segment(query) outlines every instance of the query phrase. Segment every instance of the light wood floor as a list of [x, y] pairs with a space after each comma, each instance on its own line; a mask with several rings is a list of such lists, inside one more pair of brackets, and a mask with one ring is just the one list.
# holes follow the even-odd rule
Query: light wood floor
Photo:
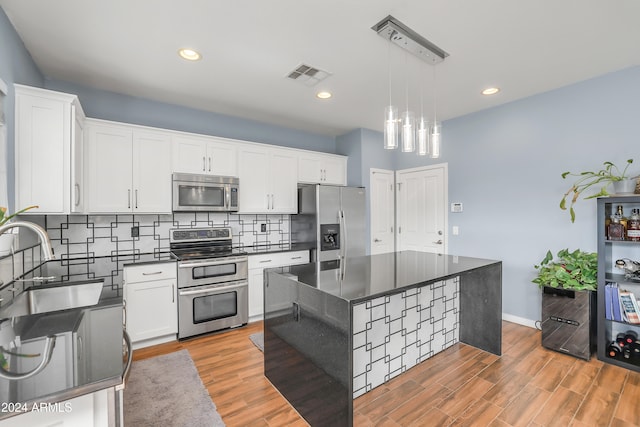
[[[588, 362], [542, 348], [540, 344], [540, 332], [533, 329], [503, 321], [503, 356], [499, 357], [463, 344], [456, 345], [359, 398], [355, 402], [354, 426], [563, 426], [640, 426], [640, 374], [592, 359]], [[134, 361], [183, 349], [188, 350], [226, 426], [303, 426], [307, 425], [263, 376], [262, 354], [248, 339], [249, 335], [262, 330], [262, 323], [254, 323], [243, 328], [191, 340], [160, 345], [135, 351]]]

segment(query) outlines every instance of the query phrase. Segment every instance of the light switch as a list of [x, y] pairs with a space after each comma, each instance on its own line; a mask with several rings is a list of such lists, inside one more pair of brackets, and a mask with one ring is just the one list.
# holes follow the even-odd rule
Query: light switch
[[453, 235], [459, 235], [459, 228], [458, 226], [454, 226], [453, 225], [452, 230]]

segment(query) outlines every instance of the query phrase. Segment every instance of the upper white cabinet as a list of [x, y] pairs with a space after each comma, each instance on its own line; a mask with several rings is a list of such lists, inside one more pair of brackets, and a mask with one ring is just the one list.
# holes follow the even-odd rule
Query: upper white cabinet
[[239, 149], [239, 179], [242, 190], [239, 196], [239, 213], [297, 213], [297, 155], [293, 150], [270, 148], [260, 144], [251, 145], [247, 144]]
[[311, 152], [300, 152], [298, 159], [298, 181], [304, 183], [332, 184], [333, 185], [346, 185], [346, 180], [347, 158], [343, 156], [334, 155]]
[[38, 204], [39, 209], [34, 209], [29, 213], [49, 213], [64, 214], [83, 211], [83, 171], [82, 164], [84, 113], [76, 96], [69, 94], [15, 84], [15, 151], [16, 209]]
[[232, 141], [225, 140], [221, 138], [192, 136], [183, 134], [172, 134], [173, 166], [173, 171], [177, 172], [203, 174], [230, 176], [238, 176], [237, 163], [237, 148]]
[[168, 133], [135, 126], [95, 120], [87, 120], [86, 133], [86, 164], [88, 171], [87, 211], [93, 213], [171, 213], [171, 141]]

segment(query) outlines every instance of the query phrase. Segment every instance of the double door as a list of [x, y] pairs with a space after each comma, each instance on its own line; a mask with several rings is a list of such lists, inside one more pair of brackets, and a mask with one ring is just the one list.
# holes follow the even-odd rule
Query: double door
[[232, 141], [223, 140], [219, 138], [211, 137], [203, 137], [189, 136], [181, 134], [176, 134], [171, 136], [172, 142], [172, 164], [174, 172], [227, 176], [237, 176], [237, 149]]
[[167, 134], [124, 125], [87, 120], [87, 163], [88, 168], [87, 211], [93, 213], [171, 213], [171, 141]]

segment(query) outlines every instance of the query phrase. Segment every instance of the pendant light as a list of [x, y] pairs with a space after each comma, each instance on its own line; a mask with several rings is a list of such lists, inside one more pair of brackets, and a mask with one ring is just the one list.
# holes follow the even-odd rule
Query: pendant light
[[426, 156], [429, 152], [429, 127], [428, 122], [424, 115], [424, 77], [421, 81], [420, 99], [421, 109], [421, 115], [418, 121], [417, 126], [416, 134], [417, 144], [417, 154], [420, 156]]
[[437, 121], [437, 90], [435, 68], [434, 68], [433, 72], [434, 90], [433, 88], [434, 106], [434, 119], [430, 129], [431, 158], [440, 158], [441, 140], [441, 132], [442, 128], [441, 123]]
[[[403, 152], [411, 152], [416, 151], [416, 141], [418, 146], [417, 154], [422, 156], [430, 154], [432, 158], [440, 157], [441, 135], [441, 125], [437, 120], [435, 109], [435, 86], [434, 90], [434, 120], [430, 127], [424, 115], [423, 109], [417, 123], [413, 112], [409, 109], [408, 94], [408, 71], [406, 51], [433, 65], [443, 61], [448, 54], [437, 46], [417, 33], [395, 18], [390, 14], [371, 28], [391, 44], [395, 44], [405, 50], [405, 61], [406, 83], [405, 93], [406, 109], [398, 120], [398, 109], [391, 104], [391, 73], [389, 69], [389, 105], [385, 108], [384, 131], [384, 149], [395, 149], [400, 142]], [[389, 53], [389, 67], [391, 62]]]
[[409, 110], [408, 93], [409, 79], [407, 61], [407, 55], [405, 51], [405, 93], [406, 109], [402, 115], [401, 120], [401, 126], [402, 152], [411, 152], [415, 151], [415, 116], [413, 112]]
[[390, 57], [391, 45], [389, 43], [388, 56], [389, 97], [389, 105], [385, 108], [384, 129], [384, 149], [394, 149], [398, 147], [398, 123], [399, 121], [397, 108], [391, 104], [391, 61]]

